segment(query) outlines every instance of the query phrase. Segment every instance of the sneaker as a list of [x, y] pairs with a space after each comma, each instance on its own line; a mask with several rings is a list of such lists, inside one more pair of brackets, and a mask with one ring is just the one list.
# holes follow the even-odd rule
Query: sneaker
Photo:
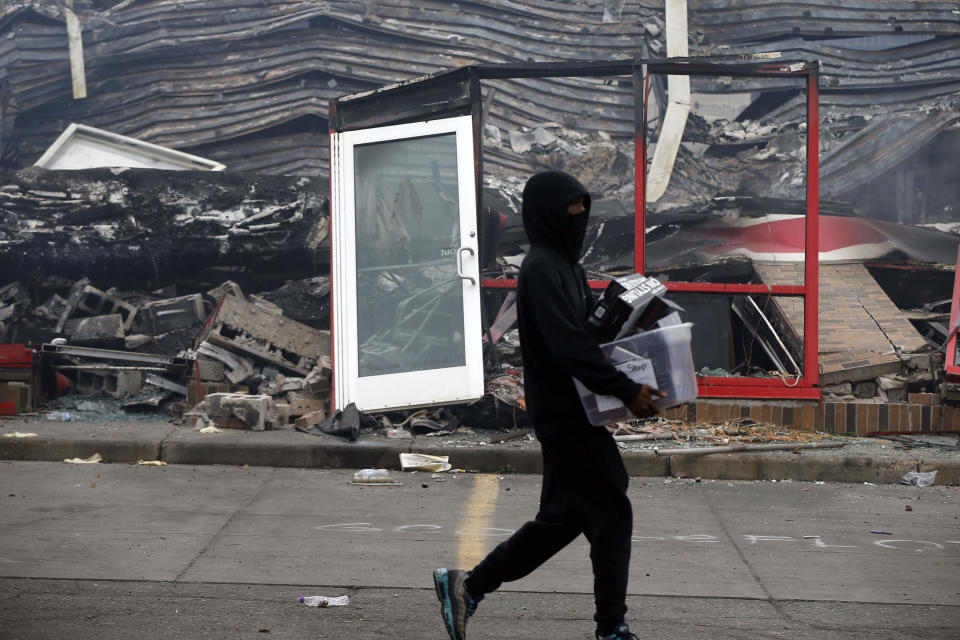
[[599, 631], [596, 635], [596, 640], [639, 640], [635, 634], [631, 633], [627, 624], [623, 622], [612, 634], [600, 636]]
[[433, 571], [433, 578], [437, 596], [441, 604], [441, 613], [447, 630], [451, 640], [465, 640], [465, 628], [467, 620], [476, 611], [477, 603], [467, 592], [464, 585], [468, 575], [466, 571], [460, 570], [449, 570], [445, 568], [440, 568]]

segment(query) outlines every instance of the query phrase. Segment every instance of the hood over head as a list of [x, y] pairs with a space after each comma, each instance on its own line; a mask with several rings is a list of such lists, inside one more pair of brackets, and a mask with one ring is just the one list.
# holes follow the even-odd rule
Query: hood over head
[[[525, 230], [528, 238], [532, 244], [546, 245], [566, 256], [572, 263], [579, 260], [586, 231], [591, 202], [591, 198], [585, 187], [569, 174], [556, 170], [537, 173], [526, 182], [522, 197], [522, 216]], [[573, 215], [567, 213], [567, 206], [581, 196], [584, 196], [584, 213]]]

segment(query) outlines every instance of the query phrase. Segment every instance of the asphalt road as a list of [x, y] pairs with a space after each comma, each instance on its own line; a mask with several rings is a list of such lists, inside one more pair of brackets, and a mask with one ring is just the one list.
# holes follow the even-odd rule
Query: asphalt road
[[[402, 486], [358, 486], [349, 484], [353, 471], [254, 467], [98, 465], [0, 461], [0, 639], [218, 638], [344, 638], [445, 639], [429, 575], [434, 566], [469, 565], [535, 513], [540, 477], [393, 473]], [[631, 488], [636, 523], [627, 616], [639, 638], [678, 639], [767, 638], [960, 639], [960, 489], [954, 487], [753, 482], [633, 478]], [[581, 537], [537, 572], [487, 597], [468, 627], [470, 640], [501, 638], [592, 638], [591, 576], [585, 541]], [[349, 595], [349, 606], [317, 609], [298, 604], [298, 595]]]

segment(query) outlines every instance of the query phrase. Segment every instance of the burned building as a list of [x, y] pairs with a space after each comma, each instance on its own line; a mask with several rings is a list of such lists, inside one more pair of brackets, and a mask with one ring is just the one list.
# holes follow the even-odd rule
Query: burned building
[[[76, 275], [86, 275], [95, 289], [157, 289], [177, 282], [180, 295], [204, 292], [228, 279], [257, 292], [329, 274], [329, 249], [324, 243], [330, 159], [328, 103], [336, 98], [467, 65], [551, 62], [657, 60], [690, 56], [732, 61], [754, 58], [819, 61], [821, 243], [819, 356], [823, 371], [876, 358], [896, 362], [835, 383], [874, 382], [882, 375], [913, 374], [920, 357], [947, 339], [943, 300], [949, 296], [956, 257], [956, 207], [960, 190], [948, 160], [960, 146], [959, 16], [952, 2], [877, 2], [828, 7], [810, 2], [746, 2], [583, 0], [546, 6], [541, 2], [253, 2], [246, 4], [169, 0], [55, 2], [10, 0], [0, 19], [0, 162], [7, 170], [0, 193], [3, 284], [44, 274], [61, 278], [58, 295], [67, 298]], [[731, 284], [803, 285], [794, 268], [804, 248], [796, 229], [805, 211], [806, 114], [803, 87], [775, 77], [692, 77], [685, 87], [662, 73], [640, 88], [631, 76], [490, 79], [483, 96], [483, 177], [481, 224], [484, 278], [507, 276], [525, 244], [518, 214], [519, 187], [533, 170], [558, 167], [580, 176], [598, 195], [584, 265], [597, 281], [634, 270], [635, 96], [643, 93], [649, 145], [645, 269], [668, 282], [707, 281]], [[772, 370], [791, 376], [803, 356], [803, 319], [791, 297], [733, 295], [708, 298], [688, 294], [683, 302], [703, 325], [713, 322], [721, 339], [698, 351], [701, 367], [744, 375]], [[223, 174], [183, 175], [97, 170], [73, 178], [30, 168], [71, 123], [84, 124], [209, 159], [227, 167]], [[168, 203], [180, 180], [210, 195], [188, 205]], [[505, 298], [500, 292], [484, 292], [491, 325]], [[251, 196], [238, 193], [248, 181], [239, 174], [257, 174]], [[845, 339], [841, 330], [861, 323], [867, 330]]]

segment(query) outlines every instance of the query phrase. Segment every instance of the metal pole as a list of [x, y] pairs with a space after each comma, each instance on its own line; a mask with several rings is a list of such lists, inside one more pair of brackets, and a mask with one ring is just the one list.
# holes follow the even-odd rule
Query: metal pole
[[804, 331], [804, 384], [810, 386], [819, 384], [818, 339], [818, 311], [819, 294], [818, 283], [819, 249], [819, 134], [818, 83], [819, 71], [817, 67], [810, 69], [807, 82], [807, 121], [808, 125], [807, 146], [807, 175], [805, 231], [805, 264]]
[[646, 153], [646, 97], [644, 87], [648, 78], [647, 65], [633, 65], [634, 120], [635, 132], [634, 141], [635, 179], [635, 223], [634, 227], [635, 239], [635, 257], [634, 272], [643, 273], [645, 269], [645, 229], [646, 199], [646, 166], [647, 162]]

